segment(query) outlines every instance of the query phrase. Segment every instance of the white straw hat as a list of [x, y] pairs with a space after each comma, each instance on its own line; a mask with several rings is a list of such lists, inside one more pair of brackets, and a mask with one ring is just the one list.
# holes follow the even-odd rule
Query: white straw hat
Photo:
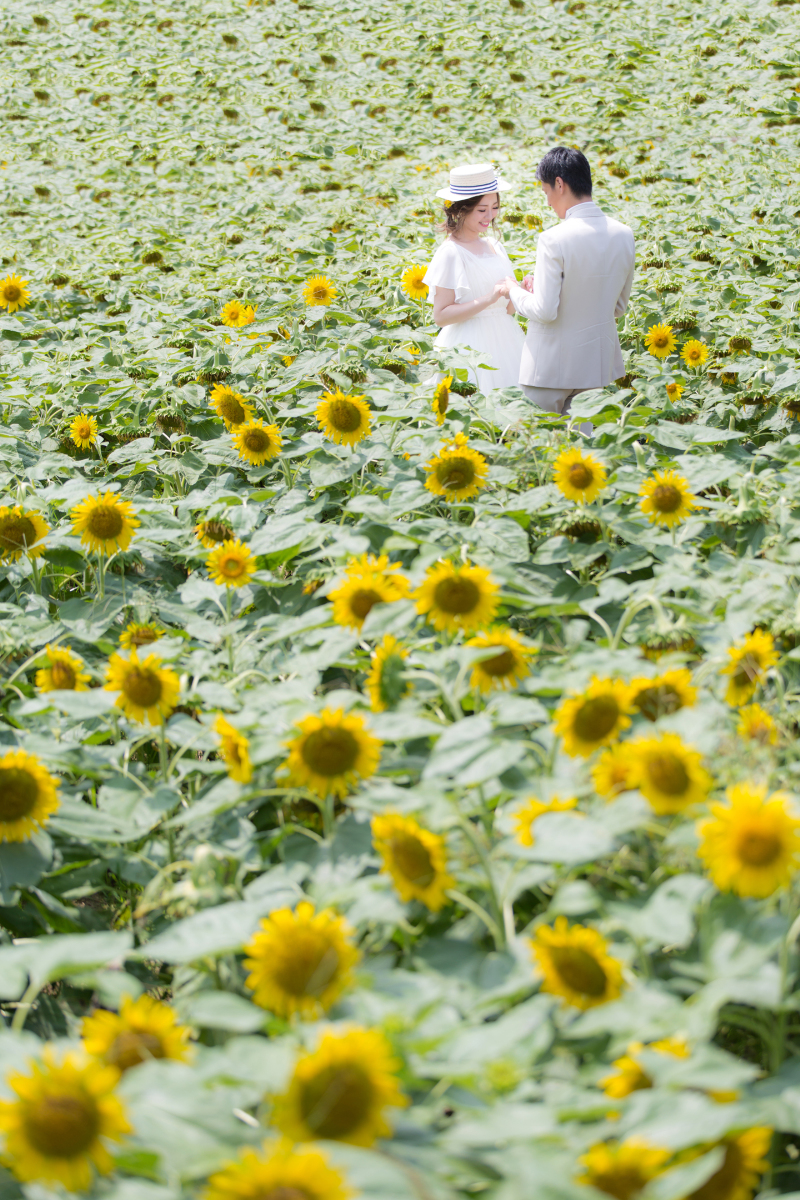
[[450, 186], [435, 193], [444, 200], [455, 201], [473, 198], [493, 192], [507, 190], [512, 185], [497, 176], [494, 166], [490, 163], [483, 163], [460, 166], [450, 170]]

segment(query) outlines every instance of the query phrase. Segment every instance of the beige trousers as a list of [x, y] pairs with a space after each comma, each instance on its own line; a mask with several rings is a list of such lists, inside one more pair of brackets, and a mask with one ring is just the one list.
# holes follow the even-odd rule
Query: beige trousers
[[520, 385], [521, 389], [527, 398], [543, 410], [558, 414], [563, 414], [569, 411], [572, 399], [579, 393], [580, 389], [557, 389]]

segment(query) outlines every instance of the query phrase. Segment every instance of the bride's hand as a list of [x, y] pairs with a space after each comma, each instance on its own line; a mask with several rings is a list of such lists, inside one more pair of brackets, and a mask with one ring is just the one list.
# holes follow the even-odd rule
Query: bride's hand
[[524, 289], [533, 294], [534, 288], [534, 278], [532, 274], [527, 274], [524, 278], [521, 285]]
[[493, 301], [503, 298], [508, 299], [509, 295], [509, 281], [506, 279], [495, 283], [492, 294]]

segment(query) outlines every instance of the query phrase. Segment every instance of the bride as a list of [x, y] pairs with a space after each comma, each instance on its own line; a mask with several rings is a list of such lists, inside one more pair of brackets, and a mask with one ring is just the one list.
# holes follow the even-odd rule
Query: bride
[[436, 193], [445, 201], [445, 240], [435, 253], [424, 277], [433, 307], [434, 322], [442, 329], [434, 344], [439, 347], [467, 346], [481, 353], [481, 361], [493, 369], [479, 369], [471, 376], [481, 391], [518, 385], [524, 334], [514, 318], [514, 307], [502, 293], [503, 280], [514, 271], [501, 241], [487, 233], [500, 209], [499, 192], [511, 186], [498, 177], [491, 163], [458, 167], [450, 171], [450, 186]]

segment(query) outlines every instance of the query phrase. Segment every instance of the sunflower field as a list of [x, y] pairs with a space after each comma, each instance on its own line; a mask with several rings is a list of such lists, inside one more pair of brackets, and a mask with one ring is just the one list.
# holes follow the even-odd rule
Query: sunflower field
[[[3, 8], [0, 287], [0, 1200], [441, 1200], [484, 1195], [503, 1200], [734, 1200], [800, 1194], [800, 329], [800, 12], [794, 0], [406, 0], [227, 0], [152, 6], [137, 0], [22, 0]], [[554, 144], [580, 145], [591, 161], [599, 204], [635, 231], [638, 275], [620, 331], [627, 373], [610, 388], [583, 393], [565, 418], [531, 410], [518, 389], [475, 391], [473, 351], [438, 352], [422, 275], [440, 238], [437, 192], [454, 164], [491, 160], [510, 181], [498, 229], [520, 279], [534, 264], [537, 231], [553, 222], [534, 177], [541, 153]]]

